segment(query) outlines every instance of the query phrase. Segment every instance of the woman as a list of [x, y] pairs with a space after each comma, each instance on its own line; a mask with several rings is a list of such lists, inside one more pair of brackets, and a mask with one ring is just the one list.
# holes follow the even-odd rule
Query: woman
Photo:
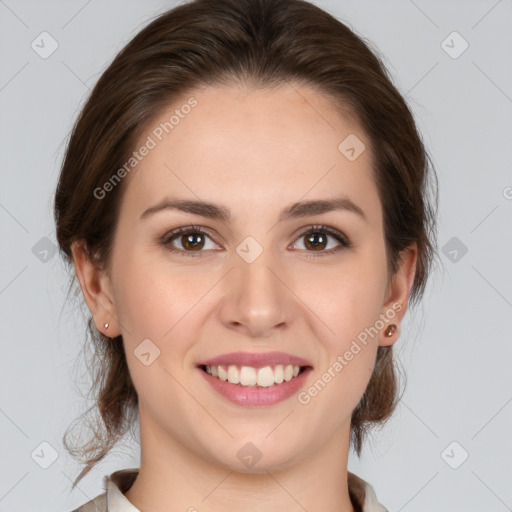
[[142, 30], [117, 56], [98, 81], [71, 134], [55, 197], [55, 215], [60, 249], [73, 267], [91, 315], [88, 328], [96, 350], [93, 368], [100, 420], [89, 443], [69, 450], [86, 463], [74, 486], [139, 419], [141, 465], [106, 476], [104, 492], [76, 510], [89, 511], [229, 510], [385, 511], [372, 486], [346, 469], [350, 446], [360, 455], [366, 432], [389, 418], [399, 398], [392, 351], [407, 307], [421, 299], [435, 253], [435, 202], [428, 197], [429, 180], [436, 177], [409, 108], [391, 82], [380, 59], [349, 28], [314, 5], [300, 0], [195, 0], [164, 13]]

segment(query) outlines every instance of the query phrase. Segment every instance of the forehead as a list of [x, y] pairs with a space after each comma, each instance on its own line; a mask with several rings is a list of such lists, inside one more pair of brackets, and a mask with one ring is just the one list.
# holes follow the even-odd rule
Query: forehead
[[211, 86], [194, 91], [182, 97], [160, 113], [148, 126], [139, 141], [138, 148], [145, 144], [151, 148], [137, 165], [137, 171], [127, 176], [125, 200], [139, 212], [167, 196], [203, 200], [225, 204], [243, 214], [264, 204], [267, 210], [304, 199], [331, 198], [347, 195], [379, 220], [380, 204], [373, 177], [370, 141], [354, 119], [341, 114], [331, 98], [307, 86], [295, 84], [284, 84], [276, 88], [268, 90], [231, 86]]

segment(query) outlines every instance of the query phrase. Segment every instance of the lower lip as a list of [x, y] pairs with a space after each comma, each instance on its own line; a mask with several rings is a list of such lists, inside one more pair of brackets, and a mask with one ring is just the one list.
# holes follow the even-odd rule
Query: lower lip
[[231, 402], [241, 406], [269, 406], [285, 400], [299, 391], [312, 368], [308, 367], [302, 373], [288, 381], [266, 387], [253, 387], [236, 385], [212, 376], [200, 368], [198, 370], [214, 389]]

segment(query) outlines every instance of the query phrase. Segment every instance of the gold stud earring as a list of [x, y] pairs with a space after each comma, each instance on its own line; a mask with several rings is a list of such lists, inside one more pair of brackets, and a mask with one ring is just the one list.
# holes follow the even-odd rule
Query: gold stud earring
[[385, 336], [390, 337], [392, 336], [395, 331], [396, 331], [397, 327], [395, 324], [391, 324], [386, 328], [385, 332]]

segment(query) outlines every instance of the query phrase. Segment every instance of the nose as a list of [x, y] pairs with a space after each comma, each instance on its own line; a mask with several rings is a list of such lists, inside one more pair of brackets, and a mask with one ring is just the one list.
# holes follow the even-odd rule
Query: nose
[[235, 330], [250, 337], [259, 337], [263, 338], [275, 335], [276, 330], [283, 329], [291, 323], [294, 307], [291, 293], [286, 284], [287, 279], [284, 271], [272, 256], [271, 251], [264, 250], [255, 260], [249, 263], [236, 253], [233, 258], [234, 267], [225, 278], [223, 285], [222, 303], [220, 311], [221, 322], [228, 328]]

